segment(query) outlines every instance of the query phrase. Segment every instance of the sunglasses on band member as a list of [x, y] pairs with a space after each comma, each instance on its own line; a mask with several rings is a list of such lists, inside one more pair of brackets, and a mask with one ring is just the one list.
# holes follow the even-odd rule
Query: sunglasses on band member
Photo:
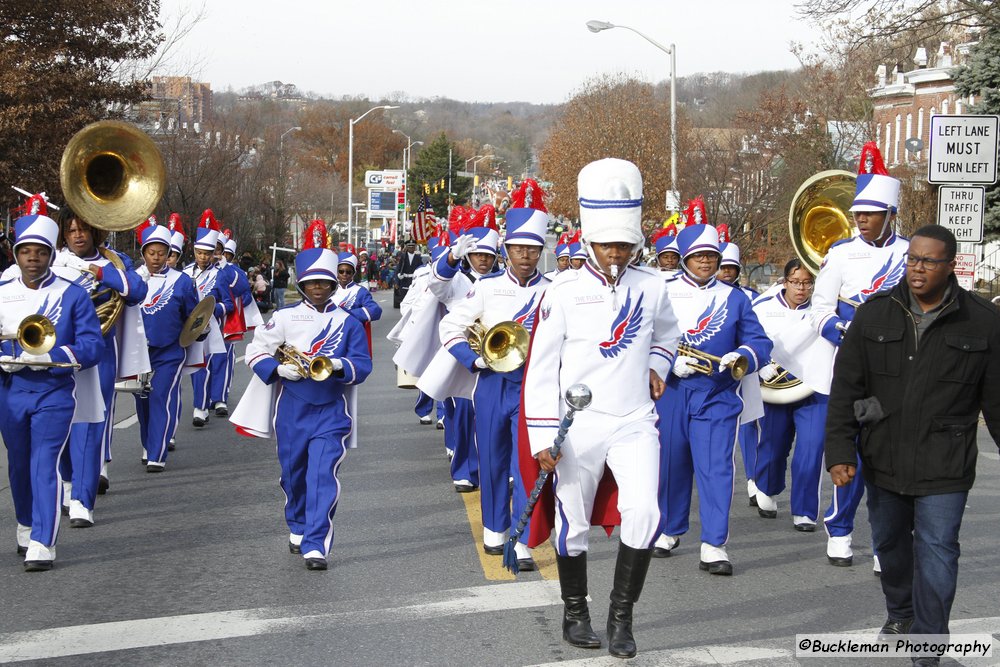
[[918, 263], [922, 265], [925, 270], [930, 271], [934, 271], [943, 265], [951, 262], [953, 260], [947, 259], [941, 259], [917, 256], [908, 253], [904, 254], [906, 266], [911, 267], [916, 267]]

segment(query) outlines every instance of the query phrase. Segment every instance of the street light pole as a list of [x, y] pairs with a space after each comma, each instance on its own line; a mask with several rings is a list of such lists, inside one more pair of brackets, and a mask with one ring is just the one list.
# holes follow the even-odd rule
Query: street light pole
[[280, 196], [278, 208], [279, 228], [283, 230], [285, 222], [284, 217], [284, 206], [286, 185], [283, 164], [283, 140], [286, 135], [294, 131], [299, 131], [303, 128], [296, 126], [290, 128], [281, 134], [279, 138], [279, 173], [278, 177], [279, 183], [279, 194]]
[[[670, 122], [671, 172], [671, 193], [677, 193], [677, 143], [676, 120], [676, 48], [675, 44], [664, 46], [643, 33], [629, 26], [618, 25], [603, 21], [591, 20], [586, 23], [588, 30], [594, 33], [613, 28], [622, 28], [633, 32], [643, 38], [656, 47], [670, 56], [670, 104], [671, 118]], [[675, 199], [674, 203], [679, 207], [679, 193], [671, 199]]]
[[349, 161], [347, 178], [348, 188], [348, 211], [347, 221], [349, 233], [348, 243], [352, 243], [352, 236], [353, 226], [351, 223], [351, 213], [353, 194], [353, 143], [354, 125], [359, 122], [366, 116], [372, 112], [380, 109], [387, 110], [398, 109], [398, 106], [382, 105], [370, 109], [356, 119], [349, 119]]

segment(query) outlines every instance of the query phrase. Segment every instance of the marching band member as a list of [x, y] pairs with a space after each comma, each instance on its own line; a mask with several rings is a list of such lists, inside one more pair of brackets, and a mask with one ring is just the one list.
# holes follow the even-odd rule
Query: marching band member
[[752, 301], [760, 296], [758, 292], [750, 287], [741, 285], [739, 281], [742, 269], [740, 248], [734, 243], [730, 242], [720, 242], [720, 250], [721, 256], [717, 278], [721, 281], [744, 292], [748, 297]]
[[[787, 460], [794, 440], [795, 450], [792, 460], [790, 508], [795, 529], [801, 532], [814, 532], [819, 509], [819, 494], [822, 470], [825, 419], [828, 396], [811, 391], [808, 396], [787, 404], [765, 403], [764, 417], [759, 421], [759, 439], [755, 440], [754, 467], [747, 473], [757, 490], [755, 498], [759, 513], [766, 518], [775, 518], [777, 513], [776, 497], [785, 489]], [[774, 357], [782, 347], [777, 343], [795, 322], [808, 317], [814, 278], [797, 258], [785, 264], [783, 288], [774, 294], [762, 296], [753, 303], [753, 309], [769, 338], [775, 342]], [[782, 371], [777, 362], [773, 361], [760, 368], [758, 375], [763, 382], [773, 381]]]
[[232, 262], [236, 249], [236, 243], [230, 230], [226, 229], [218, 236], [214, 258], [218, 269], [217, 281], [228, 294], [233, 307], [227, 314], [222, 329], [225, 353], [211, 356], [209, 362], [209, 402], [216, 416], [223, 417], [228, 415], [228, 400], [235, 364], [235, 342], [242, 339], [249, 327], [247, 319], [249, 304], [256, 308], [248, 278], [242, 270]]
[[171, 233], [170, 250], [167, 262], [168, 267], [176, 269], [181, 258], [186, 238], [179, 214], [175, 213], [171, 213], [168, 222], [168, 229]]
[[[593, 516], [602, 511], [594, 503], [606, 465], [617, 482], [621, 532], [607, 627], [610, 654], [630, 659], [637, 651], [632, 632], [632, 610], [642, 590], [660, 517], [656, 501], [659, 472], [659, 449], [653, 400], [663, 392], [663, 378], [669, 373], [679, 334], [662, 278], [651, 269], [629, 266], [633, 257], [641, 252], [644, 240], [641, 228], [642, 180], [638, 169], [630, 161], [605, 159], [585, 165], [578, 178], [581, 226], [591, 258], [582, 270], [562, 272], [541, 298], [524, 379], [524, 417], [530, 450], [540, 467], [553, 473], [555, 540], [561, 592], [564, 602], [563, 639], [574, 646], [598, 649], [602, 643], [591, 627], [587, 599], [587, 565], [588, 535]], [[577, 382], [592, 387], [593, 401], [588, 409], [577, 414], [556, 459], [550, 453], [554, 435], [566, 408], [562, 400], [563, 391]], [[547, 537], [533, 528], [532, 545]], [[531, 480], [537, 475], [537, 467], [531, 467]]]
[[135, 395], [136, 410], [144, 452], [143, 457], [147, 472], [155, 473], [164, 471], [169, 444], [175, 433], [179, 416], [180, 382], [184, 367], [185, 349], [178, 343], [184, 324], [199, 301], [197, 290], [190, 276], [168, 266], [166, 262], [171, 249], [171, 234], [164, 226], [151, 225], [138, 228], [144, 265], [137, 273], [146, 278], [148, 289], [147, 296], [141, 310], [149, 348], [149, 355], [152, 368], [151, 389], [147, 396]]
[[584, 265], [589, 257], [586, 249], [580, 239], [580, 231], [578, 230], [574, 236], [574, 240], [570, 242], [569, 246], [570, 256], [570, 268], [577, 270], [581, 269]]
[[[308, 570], [326, 570], [334, 535], [333, 519], [340, 496], [339, 468], [344, 458], [353, 426], [344, 389], [362, 383], [371, 371], [372, 365], [361, 323], [337, 305], [337, 255], [327, 248], [310, 248], [299, 253], [295, 258], [298, 291], [304, 296], [300, 303], [275, 311], [267, 325], [257, 328], [246, 352], [246, 362], [261, 382], [276, 386], [273, 423], [281, 472], [280, 485], [286, 497], [285, 518], [290, 531], [289, 548], [292, 553], [302, 553]], [[274, 356], [280, 345], [291, 346], [311, 359], [328, 358], [333, 372], [325, 379], [305, 378], [295, 364], [279, 362]]]
[[[508, 269], [477, 281], [463, 299], [455, 304], [441, 322], [440, 333], [442, 344], [459, 363], [476, 376], [473, 403], [476, 446], [478, 450], [485, 553], [502, 556], [506, 530], [511, 526], [511, 505], [513, 492], [513, 514], [518, 517], [526, 505], [527, 495], [517, 471], [517, 428], [523, 367], [507, 372], [496, 372], [488, 368], [484, 359], [470, 348], [466, 330], [478, 320], [486, 330], [501, 322], [513, 320], [531, 332], [539, 298], [549, 283], [537, 270], [548, 226], [548, 215], [542, 202], [543, 192], [536, 182], [527, 178], [515, 196], [515, 206], [507, 210], [505, 246], [509, 257]], [[535, 569], [535, 564], [525, 544], [529, 536], [526, 532], [516, 546], [518, 562], [523, 570]], [[442, 266], [440, 262], [436, 268], [444, 278], [453, 277], [459, 267]], [[514, 479], [513, 490], [508, 484], [512, 475]]]
[[77, 380], [73, 369], [46, 365], [51, 363], [78, 364], [81, 369], [93, 367], [102, 358], [103, 344], [99, 321], [89, 295], [84, 289], [54, 274], [50, 269], [59, 235], [58, 224], [46, 215], [30, 214], [16, 220], [14, 252], [21, 276], [0, 284], [0, 332], [6, 337], [17, 331], [24, 317], [36, 314], [44, 315], [55, 328], [55, 344], [49, 352], [37, 355], [24, 352], [16, 340], [8, 339], [0, 342], [0, 399], [0, 429], [7, 449], [9, 481], [17, 523], [17, 553], [25, 556], [25, 571], [51, 570], [55, 556], [63, 489], [58, 467], [61, 455], [70, 437], [71, 425], [78, 402], [76, 395]]
[[721, 358], [711, 375], [695, 372], [696, 359], [679, 352], [662, 397], [656, 402], [659, 418], [661, 457], [659, 502], [663, 518], [662, 531], [653, 556], [668, 557], [688, 528], [693, 474], [697, 479], [702, 530], [700, 568], [712, 574], [732, 575], [732, 567], [726, 549], [734, 475], [733, 449], [743, 402], [738, 393], [739, 383], [728, 371], [738, 362], [747, 364], [747, 373], [753, 373], [770, 358], [771, 346], [744, 293], [715, 279], [720, 258], [718, 232], [707, 224], [689, 224], [677, 236], [683, 273], [667, 281], [668, 294], [680, 324], [683, 345]]
[[[220, 324], [233, 309], [232, 298], [226, 283], [228, 272], [220, 270], [215, 261], [215, 255], [219, 231], [213, 212], [208, 208], [202, 215], [193, 245], [195, 261], [183, 270], [194, 281], [200, 300], [211, 294], [216, 300], [215, 313], [208, 337], [208, 358], [204, 367], [200, 368], [192, 374], [193, 400], [193, 426], [202, 428], [209, 420], [210, 397], [219, 398], [225, 380], [224, 365], [226, 352]], [[217, 354], [224, 355], [214, 360], [215, 373], [213, 378], [213, 358]]]
[[[111, 442], [114, 424], [115, 382], [119, 377], [132, 376], [149, 370], [145, 336], [140, 333], [138, 317], [131, 319], [123, 313], [117, 325], [110, 328], [104, 339], [103, 355], [98, 365], [99, 379], [105, 417], [101, 423], [75, 423], [72, 427], [68, 451], [63, 452], [61, 470], [63, 478], [72, 480], [69, 507], [70, 526], [89, 527], [95, 522], [93, 512], [97, 494], [102, 487], [106, 491], [109, 485], [106, 464], [111, 458]], [[111, 300], [110, 290], [117, 293], [130, 308], [143, 302], [147, 293], [147, 285], [134, 269], [130, 258], [113, 250], [106, 251], [116, 255], [122, 266], [119, 270], [99, 249], [104, 243], [108, 232], [91, 226], [65, 205], [60, 212], [58, 220], [60, 234], [57, 245], [60, 249], [54, 259], [54, 271], [90, 292], [95, 289], [107, 292], [95, 306]], [[119, 374], [120, 363], [124, 372]]]
[[653, 235], [652, 240], [655, 246], [656, 258], [656, 265], [659, 271], [668, 274], [668, 278], [676, 275], [679, 271], [680, 256], [678, 251], [676, 242], [677, 238], [676, 233], [676, 229], [672, 230], [669, 228], [662, 228]]
[[[476, 282], [493, 273], [500, 236], [496, 230], [495, 211], [490, 204], [479, 209], [473, 220], [474, 227], [467, 228], [463, 234], [433, 262], [429, 288], [438, 300], [449, 310], [464, 299]], [[452, 396], [445, 400], [445, 435], [446, 447], [452, 451], [451, 462], [451, 473], [455, 490], [461, 493], [471, 492], [480, 486], [479, 464], [474, 441], [474, 411], [472, 401], [461, 396]]]
[[340, 306], [362, 324], [369, 342], [369, 354], [371, 354], [371, 322], [379, 320], [382, 315], [382, 309], [376, 302], [367, 288], [354, 281], [358, 268], [358, 258], [351, 252], [340, 252], [338, 259], [338, 280], [337, 299]]
[[[833, 244], [825, 257], [817, 277], [810, 315], [811, 324], [820, 335], [835, 346], [839, 346], [842, 335], [853, 317], [855, 308], [875, 293], [891, 289], [903, 279], [909, 241], [895, 233], [893, 226], [897, 213], [900, 181], [888, 175], [876, 144], [870, 141], [862, 149], [856, 193], [851, 210], [859, 235]], [[848, 485], [834, 487], [832, 502], [823, 519], [828, 535], [827, 555], [831, 565], [849, 566], [853, 563], [852, 537], [855, 513], [865, 491], [859, 457], [856, 475]], [[876, 554], [875, 571], [879, 569]]]
[[554, 280], [557, 275], [569, 268], [570, 262], [570, 253], [569, 244], [567, 241], [568, 234], [564, 233], [560, 238], [555, 247], [556, 261], [556, 265], [554, 269], [544, 274], [549, 280]]

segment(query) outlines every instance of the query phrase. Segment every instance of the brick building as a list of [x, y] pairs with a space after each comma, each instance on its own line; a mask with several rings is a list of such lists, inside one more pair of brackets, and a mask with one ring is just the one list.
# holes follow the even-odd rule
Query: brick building
[[[918, 163], [926, 161], [929, 136], [930, 116], [934, 114], [965, 114], [969, 105], [975, 102], [974, 97], [961, 98], [956, 95], [951, 74], [952, 69], [961, 64], [975, 42], [954, 46], [942, 41], [936, 54], [929, 57], [925, 48], [918, 48], [913, 59], [914, 68], [907, 71], [898, 62], [890, 73], [884, 64], [877, 68], [877, 85], [870, 90], [877, 142], [888, 167], [902, 163]], [[923, 150], [908, 154], [905, 147], [906, 139], [919, 138], [923, 143]]]
[[167, 76], [153, 76], [150, 81], [152, 102], [152, 106], [160, 110], [166, 116], [150, 120], [166, 122], [171, 118], [178, 124], [192, 123], [204, 123], [212, 118], [212, 92], [210, 83], [192, 81], [191, 77]]

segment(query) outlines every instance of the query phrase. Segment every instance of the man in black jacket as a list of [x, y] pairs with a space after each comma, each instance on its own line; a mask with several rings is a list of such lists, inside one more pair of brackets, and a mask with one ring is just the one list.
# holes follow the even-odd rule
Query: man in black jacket
[[397, 254], [396, 281], [394, 292], [393, 307], [398, 309], [410, 286], [415, 270], [422, 265], [422, 256], [416, 252], [416, 245], [412, 239], [407, 239], [404, 246], [404, 250]]
[[[958, 537], [968, 491], [973, 486], [977, 456], [977, 421], [981, 410], [994, 441], [1000, 441], [1000, 314], [990, 303], [960, 288], [954, 276], [956, 241], [950, 230], [931, 224], [915, 232], [906, 255], [906, 280], [891, 291], [874, 295], [859, 308], [837, 355], [826, 425], [825, 460], [835, 486], [846, 485], [855, 473], [856, 452], [860, 452], [867, 490], [873, 549], [882, 560], [881, 582], [889, 616], [881, 634], [947, 634], [949, 616], [956, 589], [959, 551]], [[916, 664], [937, 664], [937, 658], [920, 658]]]

